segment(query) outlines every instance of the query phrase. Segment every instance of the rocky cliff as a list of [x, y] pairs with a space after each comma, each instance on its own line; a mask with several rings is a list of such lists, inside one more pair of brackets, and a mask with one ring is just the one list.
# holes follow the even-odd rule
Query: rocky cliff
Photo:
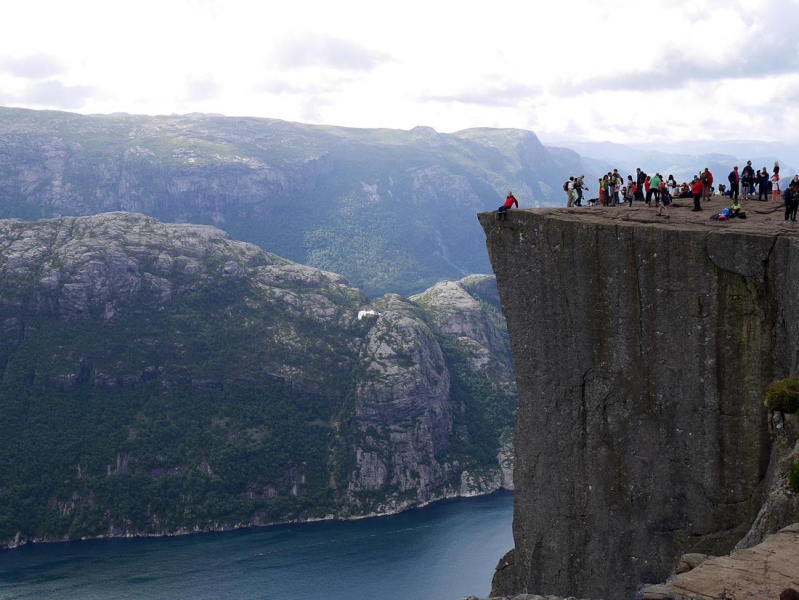
[[771, 209], [751, 212], [749, 220], [725, 224], [706, 221], [708, 213], [673, 212], [670, 220], [658, 219], [646, 209], [624, 209], [512, 211], [507, 222], [495, 222], [492, 214], [480, 214], [510, 336], [520, 400], [516, 430], [514, 549], [499, 563], [492, 594], [509, 596], [524, 592], [611, 598], [629, 597], [639, 584], [663, 582], [683, 552], [726, 554], [744, 537], [757, 516], [774, 475], [769, 416], [761, 397], [768, 384], [799, 369], [799, 327], [792, 313], [799, 291], [797, 237]]
[[371, 301], [339, 275], [290, 262], [207, 225], [168, 225], [140, 214], [108, 213], [93, 216], [36, 221], [0, 220], [0, 547], [34, 541], [98, 536], [171, 534], [302, 519], [364, 516], [400, 510], [444, 497], [484, 493], [511, 486], [508, 463], [510, 432], [516, 400], [507, 336], [493, 277], [479, 276], [438, 284], [415, 299], [391, 295]]

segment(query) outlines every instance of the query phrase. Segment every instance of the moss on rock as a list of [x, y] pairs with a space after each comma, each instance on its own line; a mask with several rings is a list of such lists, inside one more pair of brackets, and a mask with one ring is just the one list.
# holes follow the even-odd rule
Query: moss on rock
[[799, 377], [794, 376], [776, 381], [769, 385], [765, 392], [764, 399], [764, 405], [771, 410], [786, 413], [796, 413], [799, 409]]

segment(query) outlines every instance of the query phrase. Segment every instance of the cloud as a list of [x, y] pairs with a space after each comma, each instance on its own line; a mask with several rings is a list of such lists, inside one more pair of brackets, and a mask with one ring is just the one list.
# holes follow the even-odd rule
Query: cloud
[[693, 47], [695, 39], [703, 34], [709, 22], [705, 19], [695, 31], [688, 27], [684, 32], [684, 45], [667, 47], [651, 61], [652, 66], [642, 70], [605, 74], [576, 81], [564, 82], [555, 85], [553, 91], [565, 95], [594, 91], [639, 91], [646, 92], [681, 89], [695, 83], [714, 82], [726, 79], [759, 79], [795, 73], [799, 68], [799, 46], [795, 41], [794, 32], [799, 29], [799, 11], [782, 11], [772, 10], [758, 15], [749, 22], [739, 23], [744, 31], [743, 38], [736, 46], [740, 51], [724, 53], [721, 59], [709, 57], [715, 49], [704, 49]]
[[509, 83], [487, 85], [480, 88], [475, 88], [454, 94], [444, 95], [424, 95], [419, 99], [426, 101], [467, 104], [490, 107], [509, 107], [516, 106], [521, 102], [532, 99], [541, 92], [538, 88], [521, 84]]
[[88, 99], [96, 95], [97, 90], [90, 86], [73, 86], [67, 85], [57, 80], [49, 80], [30, 84], [23, 91], [16, 95], [16, 101], [39, 106], [52, 107], [62, 109], [77, 109], [82, 107]]
[[191, 101], [200, 101], [212, 99], [218, 96], [223, 87], [211, 79], [198, 79], [190, 78], [186, 84], [187, 92], [187, 99]]
[[279, 66], [286, 68], [327, 67], [344, 70], [365, 71], [370, 71], [380, 64], [389, 61], [390, 57], [386, 54], [370, 49], [348, 40], [323, 36], [311, 36], [307, 37], [294, 37], [282, 43], [277, 49], [275, 59]]
[[305, 85], [286, 80], [272, 80], [257, 87], [258, 91], [279, 95], [296, 95], [317, 94], [326, 91], [323, 87], [317, 84], [313, 84]]
[[8, 73], [16, 77], [37, 81], [47, 79], [55, 75], [61, 74], [66, 70], [64, 65], [56, 58], [52, 56], [44, 54], [35, 54], [17, 58], [0, 58], [0, 71]]

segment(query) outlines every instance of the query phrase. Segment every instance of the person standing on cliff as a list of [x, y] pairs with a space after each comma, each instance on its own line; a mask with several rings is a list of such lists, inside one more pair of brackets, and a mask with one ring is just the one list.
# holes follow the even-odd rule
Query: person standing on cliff
[[784, 194], [785, 206], [785, 222], [796, 222], [797, 210], [799, 207], [799, 175], [795, 175], [793, 179], [788, 186]]
[[507, 212], [514, 204], [518, 209], [518, 202], [513, 195], [512, 191], [509, 191], [507, 196], [503, 205], [499, 207], [497, 217], [498, 220], [507, 220]]
[[665, 218], [670, 218], [668, 214], [668, 209], [671, 202], [670, 194], [666, 185], [666, 182], [661, 180], [659, 187], [660, 202], [658, 206], [658, 210], [657, 215], [667, 217]]
[[701, 199], [703, 191], [704, 185], [698, 176], [694, 176], [694, 178], [691, 187], [694, 203], [693, 212], [702, 211], [701, 204]]
[[575, 206], [582, 206], [583, 192], [584, 189], [587, 189], [584, 184], [584, 179], [585, 175], [581, 174], [579, 177], [575, 178], [574, 183], [574, 190], [576, 195], [576, 199], [574, 203]]
[[739, 196], [739, 185], [740, 179], [738, 171], [738, 166], [735, 166], [728, 176], [728, 180], [730, 184], [730, 199], [737, 199]]
[[649, 186], [653, 198], [654, 198], [656, 207], [660, 206], [661, 191], [661, 187], [662, 179], [659, 173], [656, 172], [654, 176], [650, 177]]
[[762, 170], [758, 170], [757, 174], [758, 194], [758, 201], [768, 201], [768, 187], [769, 179], [767, 171], [764, 166]]
[[711, 188], [713, 184], [713, 175], [706, 166], [699, 179], [703, 182], [702, 199], [704, 200], [708, 200], [711, 194]]
[[636, 182], [638, 191], [637, 194], [638, 194], [637, 198], [639, 201], [644, 199], [644, 183], [647, 178], [647, 174], [639, 168], [636, 168]]
[[779, 173], [775, 172], [771, 177], [772, 191], [772, 201], [777, 201], [779, 197], [780, 189], [779, 177]]

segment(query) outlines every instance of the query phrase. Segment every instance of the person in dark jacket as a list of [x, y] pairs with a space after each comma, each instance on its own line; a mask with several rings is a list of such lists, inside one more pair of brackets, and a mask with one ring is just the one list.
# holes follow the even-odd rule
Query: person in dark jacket
[[796, 175], [790, 183], [783, 195], [785, 203], [785, 222], [796, 222], [797, 210], [799, 207], [799, 175]]
[[763, 169], [758, 171], [756, 178], [756, 182], [758, 186], [758, 200], [767, 201], [768, 197], [769, 189], [768, 191], [769, 178], [768, 173], [765, 167]]
[[739, 167], [735, 166], [728, 176], [728, 180], [730, 184], [730, 191], [729, 195], [731, 199], [737, 199], [739, 196], [739, 189], [740, 177], [738, 172], [738, 168]]

